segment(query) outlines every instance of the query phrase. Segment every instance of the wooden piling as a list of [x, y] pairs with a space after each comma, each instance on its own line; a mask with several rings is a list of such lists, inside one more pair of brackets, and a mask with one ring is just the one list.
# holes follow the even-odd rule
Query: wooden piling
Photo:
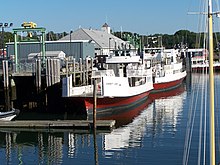
[[3, 60], [3, 76], [4, 88], [7, 88], [8, 90], [9, 86], [9, 79], [8, 66], [8, 61], [7, 60]]
[[86, 78], [85, 82], [86, 80], [86, 85], [88, 85], [88, 73], [89, 69], [88, 62], [88, 56], [85, 60], [85, 78], [86, 76], [85, 80]]
[[51, 86], [54, 84], [55, 80], [55, 75], [54, 71], [55, 73], [54, 64], [54, 60], [52, 59], [48, 60], [50, 61], [50, 65], [51, 73], [50, 78], [51, 76]]
[[59, 83], [60, 81], [60, 59], [56, 59], [56, 83]]
[[[94, 59], [92, 57], [90, 63], [91, 64], [90, 69], [92, 75], [93, 65]], [[90, 78], [90, 84], [92, 84], [92, 78]]]
[[51, 86], [51, 72], [50, 59], [47, 59], [46, 62], [46, 77], [47, 87]]
[[35, 76], [36, 84], [37, 92], [40, 92], [41, 88], [41, 60], [39, 59], [38, 58], [35, 62], [35, 68], [36, 66], [35, 71]]
[[96, 114], [97, 100], [97, 84], [96, 86], [97, 82], [96, 77], [93, 82], [93, 100], [94, 98], [93, 102], [94, 100], [93, 105], [93, 126], [95, 130], [96, 128]]
[[4, 60], [2, 61], [3, 65], [3, 75], [4, 89], [5, 103], [5, 107], [6, 111], [9, 111], [10, 109], [10, 103], [9, 88], [9, 78], [8, 65], [8, 61], [6, 60]]
[[76, 84], [76, 61], [74, 57], [73, 62], [73, 86], [77, 85]]
[[80, 75], [80, 85], [84, 84], [83, 83], [83, 78], [82, 80], [83, 75], [83, 71], [82, 66], [83, 68], [82, 63], [82, 59], [80, 57], [79, 61], [79, 65]]

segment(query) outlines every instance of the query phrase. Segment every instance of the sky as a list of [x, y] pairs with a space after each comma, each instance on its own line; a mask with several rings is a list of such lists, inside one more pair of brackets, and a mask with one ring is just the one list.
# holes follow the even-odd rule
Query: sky
[[[36, 0], [6, 0], [2, 1], [0, 18], [0, 22], [12, 22], [14, 26], [10, 29], [21, 27], [22, 22], [36, 22], [38, 27], [45, 27], [48, 32], [53, 31], [57, 33], [73, 31], [80, 27], [85, 28], [99, 29], [106, 21], [113, 31], [127, 31], [144, 35], [157, 34], [155, 33], [166, 34], [173, 34], [179, 30], [185, 30], [196, 31], [195, 17], [187, 14], [188, 10], [194, 10], [191, 0]], [[7, 32], [11, 30], [7, 28]]]

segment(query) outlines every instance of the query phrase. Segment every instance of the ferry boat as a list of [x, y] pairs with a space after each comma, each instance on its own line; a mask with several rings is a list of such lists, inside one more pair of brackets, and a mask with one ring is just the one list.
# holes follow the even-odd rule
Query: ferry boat
[[151, 93], [165, 92], [176, 88], [180, 86], [182, 83], [187, 74], [186, 75], [185, 65], [184, 67], [185, 56], [184, 52], [179, 49], [166, 49], [163, 47], [159, 47], [157, 48], [145, 48], [144, 54], [145, 58], [150, 59], [152, 60], [153, 80], [153, 85], [154, 89]]
[[93, 113], [93, 106], [94, 100], [93, 93], [96, 92], [97, 100], [96, 112], [97, 118], [118, 113], [121, 111], [125, 112], [136, 107], [140, 106], [145, 103], [148, 98], [150, 92], [153, 88], [151, 60], [144, 60], [138, 55], [122, 55], [116, 54], [108, 56], [102, 55], [97, 56], [96, 65], [93, 69], [91, 79], [97, 81], [96, 89], [94, 92], [94, 84], [81, 86], [77, 87], [72, 85], [72, 75], [63, 79], [62, 84], [62, 96], [71, 101], [80, 104], [84, 104], [87, 111], [88, 117]]

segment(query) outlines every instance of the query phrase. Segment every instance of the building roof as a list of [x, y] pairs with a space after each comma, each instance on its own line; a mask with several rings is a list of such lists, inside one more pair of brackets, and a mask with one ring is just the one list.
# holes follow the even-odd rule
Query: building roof
[[109, 27], [107, 23], [106, 23], [101, 27]]
[[[60, 39], [61, 40], [90, 40], [95, 42], [95, 47], [98, 47], [103, 49], [108, 48], [109, 48], [109, 44], [111, 49], [112, 49], [116, 47], [118, 50], [119, 46], [121, 50], [122, 49], [122, 45], [129, 45], [128, 42], [124, 41], [121, 39], [113, 35], [106, 32], [100, 30], [86, 29], [81, 28], [71, 33], [71, 37], [70, 35], [68, 35]], [[133, 48], [133, 46], [130, 47]]]

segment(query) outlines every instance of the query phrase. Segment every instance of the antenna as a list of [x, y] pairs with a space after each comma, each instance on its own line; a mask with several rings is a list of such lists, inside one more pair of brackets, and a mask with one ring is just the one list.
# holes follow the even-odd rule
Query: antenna
[[120, 27], [121, 29], [121, 39], [122, 37], [122, 26]]
[[105, 19], [107, 20], [105, 21], [108, 25], [108, 17], [107, 14]]

